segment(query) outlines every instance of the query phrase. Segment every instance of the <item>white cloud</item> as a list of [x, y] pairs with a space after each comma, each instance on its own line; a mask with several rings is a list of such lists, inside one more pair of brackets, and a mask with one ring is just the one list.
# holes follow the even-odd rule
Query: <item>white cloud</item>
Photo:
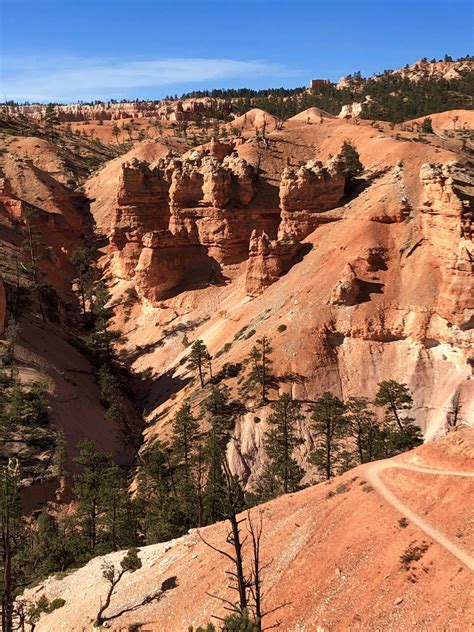
[[299, 74], [282, 65], [256, 61], [243, 61], [228, 59], [183, 58], [135, 61], [127, 61], [68, 58], [49, 60], [27, 59], [18, 59], [4, 60], [0, 90], [0, 98], [21, 101], [68, 101], [126, 97], [142, 89], [158, 88], [175, 84], [196, 84], [197, 90], [202, 82], [214, 82], [213, 87], [218, 87], [225, 82], [241, 78], [243, 84], [251, 78], [259, 77], [272, 78], [293, 76]]

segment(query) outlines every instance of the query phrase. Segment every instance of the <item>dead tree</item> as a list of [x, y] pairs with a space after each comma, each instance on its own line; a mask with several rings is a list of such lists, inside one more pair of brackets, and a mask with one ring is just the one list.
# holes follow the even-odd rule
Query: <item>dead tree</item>
[[[244, 517], [239, 518], [237, 514], [238, 506], [237, 481], [231, 472], [225, 457], [222, 462], [222, 467], [226, 483], [227, 503], [228, 503], [226, 520], [230, 523], [225, 542], [233, 548], [233, 554], [211, 544], [198, 532], [199, 537], [207, 546], [232, 562], [233, 570], [225, 572], [230, 578], [229, 588], [238, 593], [238, 603], [214, 594], [207, 593], [213, 597], [224, 603], [225, 610], [243, 617], [250, 613], [259, 632], [279, 626], [280, 621], [267, 628], [263, 627], [263, 618], [288, 604], [283, 604], [269, 610], [264, 610], [263, 605], [264, 596], [263, 587], [263, 571], [270, 566], [273, 560], [262, 563], [261, 554], [261, 543], [263, 531], [263, 517], [260, 511], [258, 521], [254, 521], [249, 509]], [[250, 537], [251, 550], [249, 556], [249, 563], [245, 565], [244, 556], [244, 548]], [[242, 523], [246, 525], [247, 535], [242, 536], [241, 527]], [[225, 618], [213, 615], [217, 619], [224, 622]]]
[[453, 432], [459, 429], [463, 424], [463, 420], [461, 416], [461, 408], [460, 395], [458, 390], [453, 396], [451, 402], [451, 406], [447, 414], [446, 420], [448, 428], [448, 432]]
[[101, 627], [107, 622], [117, 618], [126, 613], [131, 612], [153, 601], [161, 599], [165, 592], [177, 586], [176, 577], [170, 577], [162, 583], [160, 590], [150, 595], [148, 595], [138, 603], [133, 606], [126, 607], [112, 615], [106, 615], [105, 611], [109, 608], [114, 591], [126, 572], [134, 572], [142, 566], [136, 547], [128, 550], [126, 554], [120, 563], [120, 568], [118, 569], [112, 564], [108, 563], [104, 564], [102, 570], [103, 578], [109, 582], [109, 586], [104, 603], [100, 607], [94, 623], [94, 627]]

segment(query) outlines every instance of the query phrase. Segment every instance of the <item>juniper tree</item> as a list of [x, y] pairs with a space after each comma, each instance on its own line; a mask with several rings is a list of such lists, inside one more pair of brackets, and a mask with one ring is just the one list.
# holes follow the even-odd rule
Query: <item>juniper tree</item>
[[329, 392], [325, 392], [316, 402], [313, 409], [312, 418], [312, 428], [314, 439], [315, 447], [311, 453], [309, 459], [325, 476], [328, 480], [333, 476], [341, 458], [342, 446], [347, 428], [346, 407], [340, 399]]
[[193, 343], [187, 364], [188, 368], [198, 371], [201, 387], [202, 389], [204, 386], [204, 367], [206, 362], [208, 361], [209, 353], [206, 346], [202, 340], [198, 340]]
[[276, 481], [276, 487], [279, 493], [287, 493], [296, 491], [305, 472], [298, 464], [293, 455], [295, 448], [303, 443], [303, 439], [297, 434], [297, 426], [302, 418], [300, 401], [294, 400], [289, 394], [283, 393], [272, 405], [272, 414], [268, 417], [269, 430], [265, 433], [264, 444], [269, 463], [267, 470], [267, 474]]

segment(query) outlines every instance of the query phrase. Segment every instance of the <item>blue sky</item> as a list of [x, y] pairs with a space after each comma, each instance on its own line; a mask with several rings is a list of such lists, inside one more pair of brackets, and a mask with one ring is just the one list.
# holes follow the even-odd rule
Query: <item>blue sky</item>
[[456, 57], [473, 52], [472, 0], [101, 0], [0, 0], [0, 100], [69, 101], [116, 98], [157, 98], [194, 89], [244, 86], [254, 88], [305, 85], [312, 77], [335, 79], [358, 70], [367, 75], [412, 63], [424, 56], [440, 58], [446, 53]]

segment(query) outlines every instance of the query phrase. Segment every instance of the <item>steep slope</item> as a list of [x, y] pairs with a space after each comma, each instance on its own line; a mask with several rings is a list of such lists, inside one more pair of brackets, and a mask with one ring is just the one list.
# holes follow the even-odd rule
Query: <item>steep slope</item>
[[[262, 561], [274, 561], [265, 572], [266, 608], [284, 606], [266, 620], [266, 626], [281, 620], [283, 630], [364, 631], [382, 629], [388, 632], [447, 629], [468, 630], [474, 614], [470, 592], [474, 562], [472, 545], [474, 524], [474, 430], [464, 430], [394, 459], [362, 466], [326, 483], [280, 498], [252, 511], [254, 517], [261, 511], [263, 522]], [[167, 591], [161, 601], [153, 601], [111, 622], [112, 630], [139, 623], [145, 630], [179, 632], [223, 614], [223, 604], [209, 595], [234, 598], [225, 587], [228, 561], [208, 548], [194, 531], [178, 540], [143, 548], [140, 552], [144, 567], [125, 577], [111, 600], [110, 615], [132, 606], [157, 590], [167, 580], [177, 586]], [[103, 561], [117, 563], [124, 553], [115, 553], [92, 561], [83, 568], [61, 579], [51, 578], [26, 593], [25, 598], [34, 601], [44, 594], [50, 599], [60, 597], [66, 602], [63, 607], [40, 620], [36, 630], [81, 630], [92, 622], [107, 586], [100, 573]], [[225, 525], [221, 523], [202, 529], [202, 537], [215, 546], [224, 546]]]
[[[144, 254], [134, 276], [130, 252], [142, 221], [136, 214], [129, 221], [127, 248], [112, 249], [114, 260], [120, 257], [129, 272], [112, 280], [113, 297], [120, 298], [128, 288], [136, 288], [141, 298], [128, 316], [118, 313], [117, 324], [124, 333], [122, 353], [137, 371], [149, 370], [146, 405], [150, 423], [145, 433], [145, 445], [155, 436], [166, 436], [170, 420], [180, 403], [187, 400], [197, 412], [207, 389], [201, 390], [194, 375], [185, 366], [192, 340], [203, 339], [213, 357], [215, 375], [228, 363], [238, 365], [246, 358], [255, 340], [265, 334], [272, 341], [278, 384], [272, 395], [288, 390], [308, 406], [326, 389], [345, 399], [353, 395], [374, 396], [379, 382], [387, 378], [407, 383], [414, 395], [414, 416], [428, 439], [443, 433], [454, 395], [459, 394], [464, 422], [473, 419], [471, 365], [473, 296], [471, 215], [472, 177], [464, 156], [426, 144], [398, 140], [395, 132], [326, 118], [322, 123], [292, 122], [262, 138], [238, 139], [230, 150], [248, 164], [260, 169], [255, 194], [247, 206], [216, 208], [204, 201], [207, 189], [202, 184], [192, 190], [193, 204], [170, 206], [170, 231], [180, 230], [174, 252], [173, 241], [166, 245], [179, 266], [182, 262], [184, 236], [212, 256], [219, 276], [211, 282], [188, 275], [188, 285], [176, 287], [170, 296], [157, 299], [151, 290], [169, 279], [169, 268], [147, 263], [163, 236], [163, 209], [156, 213], [156, 231], [143, 236]], [[240, 417], [228, 451], [234, 470], [250, 481], [260, 470], [268, 407]], [[327, 197], [330, 173], [310, 160], [326, 161], [337, 153], [346, 138], [355, 144], [367, 171], [353, 195], [334, 201]], [[215, 247], [240, 241], [238, 258], [229, 263], [215, 255]], [[201, 173], [191, 160], [208, 161], [197, 154], [181, 165], [182, 173]], [[304, 463], [311, 437], [304, 422], [301, 432], [307, 441], [298, 458]], [[207, 174], [219, 183], [222, 166], [217, 162]], [[239, 378], [228, 378], [232, 394], [237, 397]], [[303, 208], [309, 199], [321, 203], [321, 208]], [[150, 205], [146, 221], [153, 217]], [[249, 255], [244, 241], [249, 238]]]

